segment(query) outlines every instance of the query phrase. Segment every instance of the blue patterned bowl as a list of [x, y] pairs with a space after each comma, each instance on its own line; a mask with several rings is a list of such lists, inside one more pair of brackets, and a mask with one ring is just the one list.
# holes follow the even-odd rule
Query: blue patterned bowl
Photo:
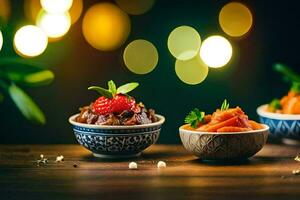
[[283, 114], [267, 112], [267, 104], [261, 106], [257, 108], [257, 112], [260, 118], [261, 123], [267, 124], [270, 128], [271, 135], [280, 138], [288, 138], [293, 139], [300, 140], [300, 117], [299, 113], [298, 115]]
[[184, 147], [188, 151], [192, 153], [196, 156], [203, 160], [216, 161], [228, 161], [244, 159], [248, 158], [254, 155], [262, 149], [267, 140], [269, 131], [269, 127], [265, 124], [263, 129], [244, 132], [225, 133], [203, 132], [185, 129], [185, 124], [179, 128], [180, 137]]
[[155, 115], [160, 119], [157, 122], [143, 125], [121, 126], [97, 125], [92, 125], [75, 122], [75, 118], [79, 115], [77, 114], [69, 117], [69, 122], [73, 125], [73, 129], [77, 140], [80, 144], [92, 152], [95, 157], [106, 158], [123, 158], [134, 157], [140, 155], [142, 151], [148, 147], [156, 142], [159, 136], [162, 124], [164, 123], [165, 119], [162, 115]]

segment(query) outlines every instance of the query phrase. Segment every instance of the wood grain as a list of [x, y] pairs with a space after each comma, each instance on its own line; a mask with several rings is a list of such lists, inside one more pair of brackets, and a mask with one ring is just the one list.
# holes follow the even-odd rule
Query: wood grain
[[[90, 153], [79, 145], [0, 145], [0, 199], [116, 199], [189, 199], [193, 198], [204, 199], [300, 199], [300, 175], [293, 175], [292, 170], [300, 169], [300, 163], [293, 159], [300, 151], [300, 147], [294, 147], [268, 144], [256, 156], [248, 160], [235, 163], [224, 163], [202, 162], [184, 150], [182, 146], [155, 145], [146, 150], [140, 158], [125, 160], [103, 160], [92, 157]], [[41, 153], [50, 160], [48, 164], [37, 166], [36, 160], [39, 159]], [[138, 170], [128, 170], [128, 164], [131, 160], [138, 163]], [[159, 160], [167, 162], [167, 169], [157, 169], [156, 165]], [[55, 157], [62, 154], [66, 159], [61, 163], [54, 163]]]

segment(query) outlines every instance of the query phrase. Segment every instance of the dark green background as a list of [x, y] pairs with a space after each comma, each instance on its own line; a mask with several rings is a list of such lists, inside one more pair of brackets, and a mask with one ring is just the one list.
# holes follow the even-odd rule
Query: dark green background
[[[159, 140], [160, 143], [179, 143], [178, 128], [183, 122], [185, 115], [192, 109], [196, 107], [207, 112], [213, 112], [226, 97], [232, 106], [240, 105], [252, 118], [257, 119], [256, 112], [256, 107], [271, 100], [275, 96], [281, 96], [287, 92], [288, 85], [284, 84], [280, 76], [272, 71], [272, 64], [279, 61], [287, 64], [299, 71], [300, 23], [300, 13], [297, 1], [290, 1], [254, 0], [243, 1], [251, 9], [254, 19], [254, 24], [250, 33], [239, 39], [230, 38], [223, 33], [218, 23], [218, 14], [221, 8], [229, 1], [203, 0], [199, 1], [179, 0], [168, 1], [158, 0], [151, 11], [143, 15], [137, 16], [130, 16], [132, 24], [131, 34], [125, 44], [115, 52], [101, 52], [94, 49], [87, 43], [83, 37], [81, 29], [82, 17], [71, 29], [64, 39], [59, 42], [50, 44], [43, 55], [33, 59], [48, 64], [55, 73], [56, 78], [53, 84], [47, 87], [28, 90], [44, 111], [47, 117], [47, 124], [43, 126], [36, 126], [29, 123], [21, 116], [11, 101], [7, 99], [0, 106], [0, 143], [76, 143], [71, 127], [68, 123], [68, 117], [77, 112], [78, 107], [88, 104], [97, 97], [95, 93], [87, 90], [89, 85], [105, 85], [108, 80], [113, 79], [118, 84], [134, 81], [140, 82], [140, 86], [130, 94], [167, 118]], [[187, 25], [192, 26], [199, 31], [202, 39], [214, 34], [220, 34], [228, 38], [233, 46], [233, 57], [230, 63], [221, 69], [211, 69], [207, 78], [202, 84], [191, 86], [182, 83], [177, 77], [174, 70], [175, 59], [171, 56], [167, 48], [167, 37], [174, 28], [181, 25]], [[160, 56], [158, 66], [152, 73], [145, 75], [135, 75], [128, 71], [122, 62], [122, 53], [125, 46], [133, 40], [142, 38], [151, 41], [157, 48]], [[20, 26], [27, 23], [23, 15], [23, 1], [13, 1], [13, 15], [9, 23], [10, 27], [13, 31]], [[13, 54], [10, 50], [11, 42], [7, 33], [4, 42], [4, 47], [0, 53]], [[84, 10], [99, 1], [90, 1], [84, 0]]]

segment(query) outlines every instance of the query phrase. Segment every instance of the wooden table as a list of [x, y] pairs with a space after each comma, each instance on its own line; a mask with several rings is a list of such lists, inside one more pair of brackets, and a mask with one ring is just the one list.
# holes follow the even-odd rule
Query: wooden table
[[[300, 147], [293, 147], [269, 144], [253, 158], [239, 163], [204, 163], [189, 154], [180, 146], [155, 145], [146, 150], [141, 158], [119, 161], [112, 161], [97, 159], [91, 156], [90, 152], [78, 145], [0, 145], [0, 199], [73, 199], [125, 199], [188, 199], [195, 198], [203, 200], [208, 199], [286, 199], [300, 199], [300, 175], [294, 175], [292, 171], [300, 168], [300, 163], [293, 159], [300, 151]], [[36, 160], [40, 158], [40, 153], [49, 159], [49, 163], [37, 166]], [[128, 170], [128, 161], [134, 161], [138, 163], [138, 170]], [[164, 169], [157, 169], [156, 165], [159, 160], [165, 161], [168, 166]], [[53, 162], [58, 155], [63, 155], [66, 159], [60, 163]]]

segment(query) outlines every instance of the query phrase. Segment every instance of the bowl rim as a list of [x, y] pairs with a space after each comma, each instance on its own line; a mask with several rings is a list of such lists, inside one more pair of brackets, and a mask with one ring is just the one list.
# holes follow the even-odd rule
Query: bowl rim
[[266, 104], [259, 106], [256, 111], [258, 112], [256, 113], [260, 116], [272, 119], [283, 120], [300, 120], [300, 114], [287, 114], [273, 113], [266, 111], [266, 109], [268, 105], [269, 104]]
[[261, 124], [265, 127], [262, 129], [248, 131], [238, 132], [207, 132], [191, 130], [187, 130], [183, 128], [186, 124], [183, 125], [179, 127], [179, 131], [180, 133], [193, 134], [197, 134], [202, 135], [202, 134], [219, 135], [230, 135], [245, 134], [249, 134], [265, 132], [269, 130], [269, 126], [265, 124]]
[[130, 129], [135, 129], [148, 128], [157, 126], [162, 125], [165, 121], [165, 117], [161, 115], [157, 114], [154, 115], [159, 118], [159, 121], [152, 123], [148, 124], [136, 125], [125, 125], [121, 126], [121, 125], [116, 126], [110, 125], [104, 125], [88, 124], [76, 122], [75, 119], [79, 114], [79, 113], [72, 115], [68, 120], [70, 124], [81, 127], [93, 129]]

